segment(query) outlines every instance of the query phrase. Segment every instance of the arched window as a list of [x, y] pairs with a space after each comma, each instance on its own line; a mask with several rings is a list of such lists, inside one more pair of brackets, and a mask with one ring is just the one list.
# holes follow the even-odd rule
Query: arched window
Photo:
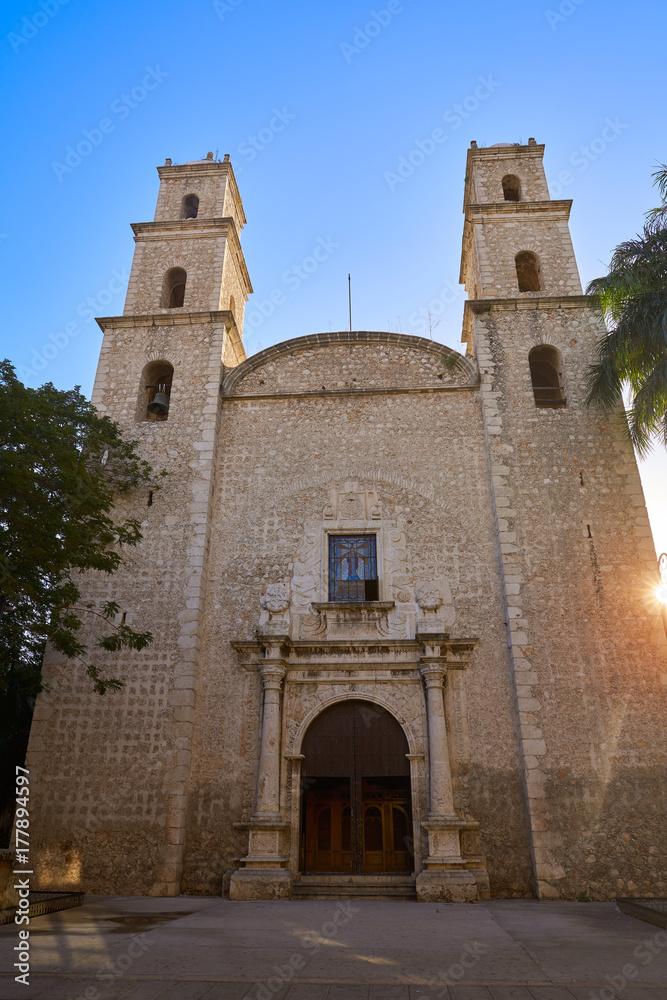
[[232, 314], [234, 317], [235, 313], [235, 300], [233, 295], [230, 296], [229, 305], [229, 310]]
[[527, 251], [522, 251], [516, 255], [515, 260], [516, 269], [519, 288], [519, 292], [534, 292], [542, 290], [541, 278], [539, 261], [537, 257], [533, 252]]
[[542, 408], [560, 408], [566, 405], [566, 401], [563, 388], [561, 355], [557, 348], [547, 345], [541, 345], [532, 349], [529, 355], [529, 363], [535, 402], [536, 406]]
[[174, 369], [168, 361], [154, 361], [146, 366], [142, 374], [139, 409], [139, 419], [151, 421], [165, 421], [168, 417]]
[[177, 308], [184, 306], [184, 299], [187, 277], [186, 271], [182, 268], [176, 267], [171, 269], [166, 273], [163, 284], [162, 305], [165, 308]]
[[199, 200], [198, 196], [194, 194], [189, 194], [183, 198], [181, 218], [187, 219], [196, 219], [198, 214]]
[[504, 200], [517, 202], [521, 201], [521, 187], [519, 178], [514, 175], [507, 175], [503, 177], [502, 182]]

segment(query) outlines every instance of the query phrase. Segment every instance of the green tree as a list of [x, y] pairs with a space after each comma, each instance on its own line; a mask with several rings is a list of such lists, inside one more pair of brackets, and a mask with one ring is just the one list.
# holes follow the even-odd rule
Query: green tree
[[[135, 453], [135, 442], [125, 441], [118, 427], [107, 417], [101, 417], [77, 388], [62, 392], [49, 383], [37, 389], [26, 388], [16, 377], [13, 366], [6, 360], [0, 364], [0, 692], [33, 699], [42, 686], [36, 675], [46, 641], [59, 653], [82, 662], [98, 694], [123, 686], [119, 680], [103, 676], [103, 651], [144, 648], [152, 639], [150, 632], [136, 632], [127, 625], [112, 622], [119, 609], [115, 602], [81, 602], [79, 574], [90, 569], [112, 574], [122, 561], [121, 547], [140, 542], [139, 522], [133, 518], [113, 519], [116, 496], [153, 483], [152, 468]], [[99, 624], [98, 635], [88, 648], [78, 635], [85, 621]]]
[[590, 282], [587, 293], [598, 295], [610, 330], [599, 342], [597, 362], [590, 369], [588, 402], [609, 409], [618, 404], [626, 387], [630, 390], [630, 406], [626, 412], [631, 439], [639, 454], [646, 455], [657, 437], [667, 446], [667, 165], [653, 174], [663, 204], [647, 213], [644, 229], [635, 239], [621, 244], [614, 250], [608, 275]]

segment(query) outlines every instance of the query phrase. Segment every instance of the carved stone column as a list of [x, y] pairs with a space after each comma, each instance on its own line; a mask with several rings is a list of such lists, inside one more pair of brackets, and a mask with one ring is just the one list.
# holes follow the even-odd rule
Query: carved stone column
[[423, 657], [420, 672], [425, 684], [427, 709], [429, 758], [429, 786], [430, 796], [429, 819], [449, 817], [455, 819], [451, 772], [443, 692], [443, 683], [446, 673], [446, 667], [432, 662], [424, 663]]
[[417, 897], [423, 901], [474, 901], [479, 898], [474, 874], [467, 870], [465, 861], [461, 855], [460, 830], [470, 825], [455, 813], [443, 687], [447, 671], [447, 642], [449, 635], [444, 634], [422, 636], [424, 654], [420, 659], [420, 672], [425, 684], [429, 756], [429, 784], [430, 802], [428, 819], [422, 824], [428, 834], [429, 851], [424, 863], [424, 869], [417, 877]]
[[234, 824], [248, 829], [248, 853], [243, 860], [245, 867], [233, 873], [230, 882], [230, 898], [239, 900], [291, 898], [292, 872], [285, 867], [288, 860], [280, 851], [281, 840], [291, 824], [282, 819], [280, 811], [281, 719], [281, 692], [286, 669], [280, 653], [287, 636], [267, 637], [260, 669], [262, 684], [263, 710], [254, 812], [247, 824]]
[[266, 662], [261, 671], [261, 678], [263, 686], [263, 713], [254, 818], [279, 818], [280, 802], [280, 777], [281, 697], [282, 685], [286, 670], [281, 664]]

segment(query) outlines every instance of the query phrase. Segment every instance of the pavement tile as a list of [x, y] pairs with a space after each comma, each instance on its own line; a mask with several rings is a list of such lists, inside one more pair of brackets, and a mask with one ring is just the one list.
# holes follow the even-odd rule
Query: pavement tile
[[210, 982], [177, 981], [167, 987], [164, 993], [159, 994], [159, 1000], [201, 1000], [208, 995], [212, 985]]
[[527, 988], [522, 986], [490, 986], [489, 989], [491, 994], [492, 1000], [532, 1000], [531, 994]]
[[409, 987], [406, 985], [394, 985], [372, 984], [369, 996], [373, 1000], [409, 1000]]
[[60, 978], [56, 980], [47, 981], [38, 979], [32, 980], [33, 991], [27, 992], [26, 996], [37, 998], [41, 1000], [86, 1000], [85, 993], [88, 988], [93, 987], [100, 993], [100, 1000], [107, 1000], [108, 994], [101, 991], [99, 979], [78, 979], [73, 980]]
[[409, 994], [410, 1000], [451, 1000], [452, 996], [447, 986], [430, 987], [425, 985], [416, 986], [412, 984], [409, 988]]
[[369, 996], [369, 989], [368, 985], [359, 985], [357, 986], [344, 984], [330, 985], [326, 1000], [366, 1000]]
[[533, 986], [529, 988], [535, 1000], [573, 1000], [573, 995], [566, 987], [552, 986]]
[[265, 979], [249, 986], [247, 992], [243, 995], [245, 1000], [266, 1000], [267, 993], [267, 989], [269, 989], [271, 1000], [285, 1000], [289, 989], [289, 985], [284, 985], [274, 990], [273, 987], [268, 987]]
[[518, 985], [502, 985], [504, 986], [489, 985], [488, 989], [493, 1000], [533, 1000], [530, 991], [526, 986]]
[[297, 985], [293, 985], [285, 995], [285, 1000], [326, 1000], [329, 989], [329, 985], [311, 984], [301, 984]]
[[[453, 1000], [489, 1000], [490, 995], [487, 988], [483, 986], [466, 986], [459, 985], [450, 987], [450, 995]], [[439, 996], [436, 989], [434, 995]]]
[[[623, 1000], [649, 1000], [650, 995], [650, 991], [646, 988], [634, 986], [627, 986], [618, 991]], [[663, 994], [667, 997], [667, 992], [663, 990]], [[610, 984], [604, 984], [608, 986]]]
[[[166, 990], [170, 988], [171, 984], [167, 981], [161, 980], [144, 980], [144, 981], [132, 983], [126, 981], [125, 986], [126, 992], [119, 994], [122, 1000], [158, 1000]], [[107, 994], [103, 994], [100, 1000], [108, 1000]]]
[[[205, 1000], [243, 1000], [247, 995], [249, 998], [249, 990], [254, 989], [256, 994], [256, 986], [247, 982], [241, 982], [237, 983], [216, 983], [211, 986], [210, 991], [205, 996]], [[272, 1000], [275, 1000], [275, 994], [272, 994]]]

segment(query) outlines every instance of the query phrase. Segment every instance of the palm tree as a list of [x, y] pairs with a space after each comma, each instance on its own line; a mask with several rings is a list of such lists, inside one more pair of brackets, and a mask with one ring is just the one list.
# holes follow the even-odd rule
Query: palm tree
[[667, 448], [667, 166], [663, 166], [652, 175], [662, 201], [661, 206], [648, 212], [642, 234], [618, 246], [613, 254], [608, 275], [590, 282], [587, 294], [597, 294], [611, 331], [598, 342], [598, 360], [590, 368], [588, 402], [608, 409], [617, 405], [626, 386], [630, 391], [630, 407], [626, 412], [631, 439], [639, 454], [644, 457], [651, 449], [653, 441], [658, 437]]

